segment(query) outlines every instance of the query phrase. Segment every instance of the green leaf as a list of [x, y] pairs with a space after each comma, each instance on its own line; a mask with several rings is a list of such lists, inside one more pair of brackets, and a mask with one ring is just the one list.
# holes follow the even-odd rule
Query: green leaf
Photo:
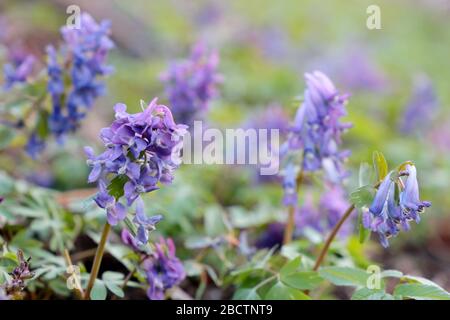
[[394, 295], [396, 296], [410, 298], [418, 300], [450, 300], [450, 294], [441, 288], [433, 285], [427, 285], [419, 283], [409, 283], [405, 284], [398, 284], [394, 290]]
[[371, 169], [372, 169], [370, 165], [366, 162], [364, 162], [360, 164], [359, 173], [359, 187], [367, 186], [368, 185], [372, 184], [372, 177], [373, 173]]
[[359, 188], [355, 191], [350, 194], [350, 201], [358, 208], [369, 207], [373, 201], [376, 191], [376, 189], [371, 186], [364, 186]]
[[241, 289], [237, 290], [233, 296], [233, 299], [236, 300], [261, 300], [261, 298], [257, 292], [257, 291], [252, 288], [243, 288], [245, 289]]
[[363, 243], [369, 239], [370, 238], [371, 230], [364, 227], [362, 220], [363, 214], [363, 210], [358, 210], [358, 222], [357, 220], [359, 239], [359, 243]]
[[44, 139], [48, 136], [49, 132], [48, 119], [49, 114], [48, 113], [46, 110], [41, 110], [39, 113], [38, 117], [38, 121], [36, 127], [36, 131], [39, 137], [43, 139]]
[[388, 166], [386, 160], [384, 156], [381, 152], [377, 151], [374, 151], [373, 156], [373, 163], [375, 171], [377, 175], [377, 180], [380, 181], [384, 179], [384, 178], [388, 173]]
[[301, 291], [287, 286], [281, 282], [278, 281], [270, 288], [265, 297], [265, 299], [274, 300], [308, 300], [311, 298], [305, 294]]
[[367, 279], [371, 275], [364, 270], [355, 268], [345, 267], [324, 267], [319, 270], [319, 275], [326, 279], [332, 283], [339, 286], [348, 286], [365, 287], [367, 283]]
[[107, 271], [102, 274], [102, 279], [103, 281], [116, 282], [120, 282], [124, 279], [124, 275], [122, 273], [118, 272]]
[[285, 284], [291, 287], [302, 290], [310, 290], [315, 288], [319, 286], [323, 282], [323, 278], [318, 275], [317, 272], [311, 271], [302, 271], [304, 272], [299, 272], [288, 274], [281, 274], [280, 280]]
[[105, 285], [103, 281], [97, 279], [95, 282], [90, 294], [90, 299], [93, 300], [105, 300], [107, 296], [107, 290]]
[[301, 261], [301, 257], [297, 257], [289, 261], [282, 267], [280, 271], [280, 275], [284, 275], [286, 276], [293, 273], [299, 269]]
[[124, 292], [120, 286], [112, 282], [105, 282], [106, 287], [114, 294], [119, 297], [122, 298], [124, 297]]
[[6, 148], [13, 139], [15, 136], [14, 132], [12, 129], [5, 127], [0, 127], [0, 149], [2, 149]]
[[351, 300], [394, 300], [393, 296], [387, 293], [382, 290], [377, 290], [365, 288], [360, 288], [354, 292], [351, 298]]
[[124, 186], [127, 181], [128, 181], [128, 177], [125, 175], [118, 175], [118, 176], [114, 178], [108, 186], [107, 189], [110, 195], [114, 197], [115, 197], [116, 200], [123, 196], [124, 194]]

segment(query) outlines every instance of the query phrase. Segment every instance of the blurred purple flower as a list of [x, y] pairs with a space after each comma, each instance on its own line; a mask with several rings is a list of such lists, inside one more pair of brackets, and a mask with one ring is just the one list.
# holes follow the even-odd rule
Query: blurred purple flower
[[149, 286], [147, 293], [149, 299], [154, 300], [160, 300], [164, 299], [165, 290], [169, 289], [183, 281], [186, 275], [183, 265], [179, 259], [175, 256], [175, 245], [170, 237], [167, 241], [161, 238], [160, 243], [155, 245], [156, 249], [153, 255], [145, 260], [143, 263], [146, 273]]
[[[337, 224], [344, 214], [350, 205], [347, 195], [344, 189], [339, 185], [332, 185], [327, 187], [327, 189], [322, 195], [320, 199], [319, 206], [320, 210], [324, 212], [323, 215], [325, 218], [325, 223], [328, 231], [332, 229]], [[350, 235], [352, 232], [353, 226], [351, 220], [347, 220], [343, 225], [339, 231], [339, 235], [343, 237]]]
[[175, 119], [180, 122], [188, 125], [192, 125], [193, 121], [200, 118], [208, 108], [210, 100], [218, 95], [217, 85], [222, 81], [222, 77], [217, 73], [217, 68], [219, 61], [219, 56], [216, 52], [208, 53], [204, 43], [197, 43], [192, 49], [191, 55], [189, 59], [177, 62], [174, 62], [170, 65], [168, 70], [161, 75], [161, 79], [165, 86], [165, 91], [170, 103]]
[[18, 83], [25, 83], [32, 73], [34, 67], [36, 63], [36, 59], [34, 55], [30, 54], [22, 45], [13, 45], [8, 49], [7, 56], [7, 63], [3, 67], [4, 74], [5, 80], [5, 89], [9, 89], [13, 86]]
[[[100, 77], [107, 75], [112, 72], [112, 67], [106, 64], [107, 55], [114, 45], [109, 36], [111, 24], [107, 21], [102, 21], [99, 25], [88, 13], [81, 13], [81, 28], [74, 28], [67, 26], [61, 27], [61, 32], [64, 42], [57, 51], [51, 44], [46, 49], [48, 57], [47, 62], [47, 72], [48, 78], [47, 87], [52, 103], [52, 110], [48, 118], [48, 125], [51, 132], [60, 143], [65, 135], [76, 130], [80, 125], [80, 121], [84, 118], [86, 110], [91, 108], [96, 98], [104, 94], [105, 88]], [[64, 83], [65, 78], [71, 79], [69, 84]]]
[[109, 223], [113, 225], [126, 218], [127, 208], [121, 203], [125, 200], [128, 207], [132, 206], [136, 201], [136, 215], [134, 221], [138, 228], [138, 242], [144, 243], [148, 241], [148, 233], [162, 217], [158, 216], [148, 218], [145, 216], [141, 194], [150, 192], [158, 189], [157, 183], [170, 183], [173, 178], [173, 172], [181, 162], [180, 155], [182, 139], [187, 127], [183, 125], [177, 125], [173, 120], [170, 110], [165, 106], [156, 104], [158, 99], [154, 99], [145, 110], [136, 114], [127, 114], [125, 104], [118, 104], [114, 107], [116, 120], [108, 127], [101, 130], [101, 137], [106, 149], [102, 154], [95, 156], [91, 147], [85, 147], [85, 152], [88, 159], [87, 163], [92, 169], [88, 178], [89, 183], [99, 181], [99, 192], [95, 199], [99, 207], [106, 209]]
[[[350, 204], [347, 200], [345, 191], [340, 185], [328, 185], [322, 194], [319, 203], [317, 207], [315, 206], [311, 195], [307, 194], [303, 206], [296, 210], [296, 234], [303, 235], [306, 228], [309, 228], [323, 235], [324, 235], [331, 231], [341, 218]], [[341, 237], [345, 237], [352, 233], [352, 223], [349, 219], [341, 228], [338, 235]]]
[[339, 64], [345, 66], [339, 72], [341, 82], [344, 87], [354, 90], [363, 90], [378, 91], [386, 86], [386, 78], [383, 72], [369, 59], [368, 54], [359, 50], [354, 50], [351, 52], [345, 54], [345, 59], [343, 64]]
[[438, 100], [431, 80], [425, 76], [419, 76], [414, 81], [414, 86], [411, 98], [406, 106], [400, 125], [401, 132], [405, 134], [411, 134], [415, 132], [419, 132], [428, 126], [432, 119], [438, 105]]
[[[351, 127], [351, 124], [340, 122], [340, 118], [346, 115], [345, 105], [348, 95], [339, 94], [334, 85], [327, 76], [316, 70], [313, 74], [305, 73], [307, 87], [304, 93], [304, 101], [297, 111], [296, 117], [287, 142], [282, 146], [281, 151], [286, 163], [284, 172], [285, 204], [291, 205], [297, 202], [297, 193], [293, 186], [295, 181], [293, 176], [297, 171], [312, 172], [323, 169], [326, 174], [327, 180], [336, 184], [349, 174], [344, 170], [343, 161], [350, 155], [348, 150], [339, 150], [342, 132]], [[291, 157], [299, 152], [301, 153], [301, 168], [297, 167]]]
[[285, 225], [281, 223], [273, 223], [269, 225], [268, 225], [266, 230], [260, 235], [256, 242], [256, 247], [261, 249], [264, 248], [270, 249], [277, 246], [277, 247], [281, 247], [281, 246], [283, 242], [283, 238], [285, 227]]
[[121, 237], [122, 243], [134, 250], [134, 251], [138, 252], [142, 251], [141, 250], [138, 243], [137, 244], [136, 238], [127, 230], [129, 229], [123, 228], [121, 232]]

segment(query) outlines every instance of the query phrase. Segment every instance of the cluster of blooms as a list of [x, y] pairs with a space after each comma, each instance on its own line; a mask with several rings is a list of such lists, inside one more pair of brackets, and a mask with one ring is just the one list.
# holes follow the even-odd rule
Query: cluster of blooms
[[[338, 185], [327, 186], [327, 189], [321, 196], [319, 203], [318, 208], [314, 206], [313, 202], [311, 197], [307, 196], [303, 205], [296, 212], [296, 234], [300, 235], [304, 233], [308, 227], [322, 234], [329, 232], [338, 222], [349, 206], [344, 189]], [[341, 228], [338, 235], [344, 237], [349, 235], [352, 231], [352, 225], [350, 221], [347, 221]]]
[[[96, 98], [102, 95], [105, 90], [104, 83], [98, 78], [112, 73], [112, 67], [106, 65], [107, 53], [115, 46], [108, 36], [110, 32], [110, 25], [108, 21], [102, 21], [99, 25], [88, 13], [82, 13], [80, 28], [65, 26], [60, 29], [64, 43], [57, 51], [51, 44], [46, 50], [48, 55], [47, 68], [48, 80], [47, 89], [52, 101], [52, 109], [48, 119], [48, 126], [52, 134], [60, 141], [69, 132], [75, 131], [79, 126], [81, 121], [85, 115], [85, 111], [91, 108]], [[33, 132], [30, 136], [26, 149], [31, 156], [36, 156], [44, 147], [44, 138]], [[65, 84], [65, 73], [70, 80], [70, 85]]]
[[183, 265], [179, 259], [175, 256], [175, 246], [171, 238], [166, 241], [161, 237], [160, 243], [155, 244], [156, 249], [153, 255], [144, 260], [143, 265], [149, 286], [147, 293], [149, 299], [154, 300], [163, 300], [165, 291], [182, 282], [186, 275]]
[[127, 209], [135, 203], [136, 214], [133, 221], [138, 226], [137, 239], [138, 243], [148, 243], [148, 231], [154, 229], [155, 225], [163, 217], [159, 216], [147, 217], [144, 211], [144, 205], [140, 195], [158, 189], [157, 183], [170, 183], [173, 178], [173, 172], [181, 162], [180, 154], [182, 145], [182, 138], [188, 126], [175, 124], [171, 112], [166, 106], [157, 104], [156, 97], [142, 112], [135, 114], [127, 114], [125, 104], [118, 104], [114, 107], [116, 120], [108, 127], [102, 129], [100, 136], [107, 150], [96, 157], [91, 147], [85, 147], [85, 151], [88, 158], [87, 164], [93, 168], [87, 180], [91, 183], [98, 181], [99, 191], [95, 199], [98, 206], [106, 210], [109, 224], [115, 225], [126, 217]]
[[[26, 260], [24, 258], [23, 253], [20, 249], [17, 253], [17, 257], [20, 265], [16, 267], [11, 273], [11, 281], [10, 279], [4, 288], [0, 288], [0, 300], [5, 300], [14, 299], [15, 296], [20, 295], [25, 287], [25, 281], [33, 277], [35, 272], [30, 271], [30, 263], [31, 257]], [[4, 291], [2, 298], [2, 291]]]
[[405, 109], [400, 128], [401, 132], [407, 134], [411, 134], [425, 127], [429, 123], [438, 104], [438, 100], [431, 80], [425, 76], [419, 76], [415, 81], [412, 96]]
[[122, 242], [131, 248], [140, 255], [142, 263], [147, 279], [149, 286], [147, 294], [150, 300], [160, 300], [164, 298], [165, 290], [169, 289], [178, 284], [185, 278], [186, 274], [182, 263], [175, 255], [175, 245], [170, 237], [167, 241], [162, 238], [160, 239], [160, 243], [155, 244], [155, 251], [148, 255], [139, 245], [136, 240], [127, 229], [123, 229], [121, 235]]
[[296, 193], [296, 177], [299, 171], [308, 172], [318, 171], [322, 168], [325, 172], [328, 180], [334, 183], [339, 183], [347, 174], [343, 167], [343, 161], [350, 155], [348, 150], [338, 150], [341, 143], [341, 133], [352, 126], [348, 123], [341, 123], [340, 118], [346, 115], [345, 105], [348, 95], [339, 93], [328, 77], [319, 71], [315, 71], [311, 74], [305, 73], [307, 87], [304, 93], [304, 101], [298, 110], [288, 140], [282, 147], [282, 154], [287, 157], [300, 151], [302, 160], [301, 169], [289, 160], [284, 171], [285, 205], [295, 205], [297, 201]]
[[[385, 247], [389, 247], [388, 238], [393, 236], [397, 236], [400, 230], [400, 225], [405, 231], [410, 230], [409, 221], [420, 222], [420, 215], [426, 207], [430, 207], [431, 203], [427, 201], [421, 201], [419, 197], [419, 188], [417, 179], [416, 168], [412, 165], [406, 165], [406, 171], [400, 174], [404, 176], [403, 180], [394, 181], [392, 177], [393, 172], [390, 172], [384, 179], [380, 185], [373, 202], [369, 209], [364, 212], [363, 219], [363, 223], [364, 227], [378, 233], [381, 244]], [[397, 184], [401, 186], [399, 192]]]
[[204, 112], [208, 109], [210, 100], [218, 94], [217, 86], [222, 80], [221, 75], [217, 73], [217, 68], [219, 61], [219, 57], [217, 52], [208, 53], [204, 43], [198, 43], [193, 47], [190, 58], [186, 60], [172, 63], [167, 71], [161, 75], [161, 79], [165, 85], [165, 91], [170, 103], [175, 118], [178, 122], [190, 125]]
[[5, 89], [9, 89], [13, 86], [18, 83], [22, 83], [26, 82], [30, 75], [32, 74], [36, 59], [33, 55], [26, 52], [23, 48], [19, 47], [14, 47], [8, 51], [8, 63], [5, 64], [3, 68], [5, 81]]

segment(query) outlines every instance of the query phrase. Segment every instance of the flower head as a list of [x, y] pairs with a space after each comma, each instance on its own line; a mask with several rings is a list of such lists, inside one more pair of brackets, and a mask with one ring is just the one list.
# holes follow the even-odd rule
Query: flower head
[[[388, 238], [397, 236], [400, 231], [400, 227], [407, 232], [410, 228], [409, 223], [411, 221], [420, 222], [420, 215], [426, 207], [430, 207], [431, 203], [427, 201], [421, 201], [419, 198], [419, 189], [416, 174], [416, 168], [412, 165], [407, 165], [404, 180], [394, 181], [392, 177], [393, 172], [390, 172], [383, 180], [380, 185], [370, 208], [363, 213], [363, 223], [364, 227], [378, 233], [381, 244], [385, 247], [389, 246]], [[398, 186], [404, 185], [403, 189], [399, 193]]]
[[99, 181], [99, 191], [95, 199], [98, 206], [107, 210], [108, 223], [115, 225], [126, 217], [127, 208], [136, 203], [136, 214], [134, 220], [138, 228], [137, 242], [142, 243], [148, 242], [148, 231], [153, 230], [156, 223], [161, 220], [162, 216], [147, 217], [144, 213], [144, 207], [141, 195], [158, 189], [158, 183], [170, 183], [173, 178], [173, 171], [180, 165], [180, 145], [187, 127], [174, 122], [171, 112], [166, 106], [156, 104], [158, 99], [154, 99], [142, 112], [135, 114], [126, 113], [126, 107], [123, 103], [115, 105], [115, 120], [110, 127], [102, 129], [100, 135], [106, 150], [96, 157], [91, 147], [85, 147], [85, 152], [88, 159], [87, 163], [92, 169], [88, 178], [89, 183]]
[[[58, 142], [62, 142], [64, 137], [69, 133], [77, 130], [87, 111], [91, 108], [98, 97], [104, 94], [105, 90], [102, 77], [111, 73], [112, 67], [106, 64], [108, 54], [114, 45], [109, 37], [110, 29], [110, 24], [107, 20], [97, 24], [93, 18], [87, 13], [82, 13], [80, 28], [74, 28], [67, 26], [61, 27], [61, 32], [64, 42], [58, 49], [51, 45], [47, 46], [47, 90], [51, 98], [52, 108], [47, 120], [49, 129]], [[31, 148], [31, 151], [35, 151], [35, 155], [44, 148], [36, 150]], [[63, 81], [70, 78], [70, 82]], [[34, 137], [32, 132], [30, 140]]]
[[270, 249], [276, 246], [281, 247], [281, 246], [283, 242], [283, 236], [285, 228], [285, 225], [281, 223], [273, 223], [269, 225], [268, 225], [266, 230], [260, 235], [256, 242], [256, 247], [259, 248], [266, 248]]
[[401, 133], [410, 134], [419, 131], [428, 125], [431, 120], [438, 105], [438, 100], [431, 80], [425, 76], [419, 76], [414, 82], [414, 86], [412, 95], [405, 109], [400, 125]]
[[169, 289], [178, 284], [185, 278], [186, 274], [182, 262], [175, 256], [175, 245], [170, 237], [167, 241], [161, 238], [160, 243], [155, 245], [156, 247], [155, 253], [144, 261], [143, 265], [146, 273], [149, 286], [147, 293], [149, 299], [154, 300], [163, 300], [165, 290]]
[[[341, 142], [341, 136], [344, 131], [352, 125], [345, 123], [341, 123], [340, 118], [346, 115], [345, 105], [347, 101], [348, 94], [340, 94], [331, 81], [326, 75], [318, 71], [311, 73], [306, 73], [305, 76], [307, 87], [304, 93], [304, 100], [297, 111], [296, 116], [287, 141], [282, 147], [282, 151], [288, 172], [292, 173], [292, 169], [288, 168], [295, 166], [292, 162], [292, 154], [301, 154], [301, 164], [299, 169], [304, 172], [312, 172], [320, 170], [324, 170], [328, 181], [336, 184], [340, 183], [347, 174], [343, 166], [343, 161], [349, 156], [349, 151], [338, 149]], [[296, 202], [296, 191], [293, 195], [291, 191], [293, 178], [290, 174], [285, 174], [285, 189], [291, 202]]]
[[221, 81], [221, 77], [217, 72], [217, 68], [219, 61], [219, 57], [216, 52], [208, 53], [204, 43], [197, 43], [192, 49], [190, 58], [186, 60], [172, 63], [167, 71], [161, 75], [161, 79], [165, 85], [165, 91], [170, 103], [175, 119], [180, 122], [189, 125], [203, 113], [207, 110], [211, 99], [217, 96], [217, 86]]
[[5, 292], [7, 296], [13, 296], [22, 292], [25, 287], [25, 281], [32, 278], [35, 274], [30, 269], [30, 263], [31, 257], [26, 260], [24, 258], [23, 253], [20, 249], [17, 253], [17, 257], [20, 264], [11, 272], [11, 280], [8, 281], [5, 287]]
[[22, 48], [14, 48], [9, 51], [8, 57], [9, 63], [5, 64], [3, 68], [5, 80], [5, 88], [7, 89], [11, 88], [14, 84], [19, 83], [25, 83], [33, 71], [33, 68], [36, 62], [36, 58], [31, 54], [26, 53]]

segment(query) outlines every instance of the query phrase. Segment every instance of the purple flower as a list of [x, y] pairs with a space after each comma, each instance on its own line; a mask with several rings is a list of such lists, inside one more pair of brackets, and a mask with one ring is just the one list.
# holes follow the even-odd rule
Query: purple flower
[[283, 187], [284, 191], [283, 204], [287, 206], [296, 206], [298, 201], [297, 188], [297, 177], [299, 169], [291, 162], [289, 162], [283, 171]]
[[156, 249], [153, 255], [144, 261], [143, 265], [146, 272], [149, 287], [147, 291], [148, 298], [152, 300], [160, 300], [164, 299], [165, 290], [169, 289], [183, 281], [186, 275], [183, 265], [179, 259], [175, 256], [175, 246], [171, 238], [166, 241], [161, 237], [160, 243], [155, 245]]
[[176, 120], [187, 125], [192, 125], [193, 121], [201, 116], [208, 108], [210, 100], [218, 95], [217, 86], [221, 81], [221, 77], [217, 72], [217, 68], [219, 61], [219, 57], [216, 52], [208, 53], [206, 48], [203, 43], [197, 43], [193, 48], [189, 59], [182, 61], [172, 63], [167, 71], [161, 75], [161, 79], [165, 86], [165, 91], [172, 107], [172, 111]]
[[7, 89], [11, 88], [14, 84], [18, 83], [22, 83], [26, 82], [28, 78], [31, 74], [36, 61], [36, 58], [32, 55], [27, 53], [21, 49], [14, 49], [9, 52], [9, 63], [5, 64], [3, 70], [4, 70], [5, 84], [5, 88]]
[[136, 240], [138, 245], [145, 244], [149, 241], [148, 233], [156, 229], [155, 225], [163, 219], [162, 215], [157, 215], [150, 217], [145, 215], [143, 199], [139, 199], [136, 203], [136, 214], [133, 221], [138, 227]]
[[[340, 185], [328, 185], [323, 193], [317, 206], [316, 207], [310, 194], [306, 195], [304, 203], [300, 208], [296, 210], [296, 234], [301, 235], [305, 234], [307, 228], [314, 230], [319, 233], [324, 235], [330, 231], [338, 222], [349, 206], [346, 196], [345, 190]], [[351, 221], [347, 221], [342, 227], [339, 233], [339, 237], [346, 237], [351, 233], [352, 225]]]
[[406, 167], [406, 171], [408, 174], [405, 184], [405, 188], [403, 190], [400, 194], [400, 205], [403, 214], [407, 220], [413, 220], [417, 223], [421, 222], [419, 213], [423, 212], [424, 208], [431, 206], [431, 203], [427, 201], [421, 201], [419, 198], [419, 188], [417, 179], [417, 175], [415, 166], [407, 165]]
[[268, 225], [266, 230], [260, 235], [256, 242], [256, 247], [262, 249], [260, 248], [265, 248], [270, 249], [276, 246], [280, 248], [283, 242], [283, 237], [285, 228], [285, 224], [279, 223], [273, 223], [269, 225]]
[[25, 147], [26, 150], [30, 157], [34, 159], [40, 154], [45, 147], [45, 141], [40, 137], [39, 137], [37, 133], [32, 133], [29, 138]]
[[404, 188], [397, 198], [397, 183], [391, 179], [392, 171], [384, 179], [378, 189], [373, 202], [369, 209], [363, 213], [363, 223], [364, 227], [378, 233], [381, 243], [385, 248], [389, 246], [388, 238], [397, 236], [401, 227], [406, 231], [410, 230], [409, 221], [415, 220], [417, 224], [420, 220], [419, 213], [422, 213], [425, 207], [430, 207], [432, 203], [425, 201], [419, 201], [419, 192], [415, 166], [407, 165], [405, 174], [406, 176], [404, 184]]
[[100, 135], [106, 150], [96, 157], [91, 147], [85, 147], [85, 152], [88, 158], [87, 163], [92, 169], [88, 178], [89, 183], [99, 181], [99, 192], [96, 198], [97, 204], [102, 208], [107, 209], [109, 224], [115, 224], [126, 217], [127, 208], [120, 203], [126, 203], [129, 208], [136, 202], [136, 214], [133, 221], [137, 226], [138, 230], [136, 242], [141, 243], [148, 243], [148, 231], [153, 230], [156, 223], [160, 221], [162, 216], [146, 217], [141, 195], [158, 189], [158, 183], [170, 183], [173, 178], [173, 172], [179, 166], [182, 138], [186, 131], [186, 126], [175, 123], [169, 109], [165, 106], [156, 104], [158, 99], [154, 99], [145, 110], [136, 114], [127, 114], [125, 104], [118, 104], [114, 107], [116, 120], [109, 127], [102, 129]]
[[[112, 69], [106, 62], [108, 54], [115, 44], [109, 39], [110, 25], [108, 21], [102, 21], [99, 25], [88, 13], [82, 13], [81, 18], [81, 28], [74, 28], [67, 26], [61, 27], [61, 32], [64, 42], [57, 51], [52, 45], [47, 47], [47, 72], [48, 78], [47, 87], [52, 103], [52, 109], [47, 121], [50, 131], [56, 138], [61, 143], [65, 135], [78, 129], [82, 120], [85, 116], [87, 110], [91, 108], [97, 98], [105, 93], [105, 87], [101, 78], [111, 73]], [[69, 83], [65, 83], [64, 79], [70, 79]]]
[[[320, 198], [319, 207], [325, 220], [325, 224], [328, 231], [332, 229], [337, 224], [344, 214], [348, 208], [350, 204], [347, 200], [346, 192], [341, 186], [337, 185], [330, 185]], [[344, 223], [339, 232], [339, 236], [343, 237], [347, 236], [351, 234], [353, 225], [350, 220], [349, 220]]]
[[419, 131], [427, 126], [430, 122], [438, 105], [438, 100], [431, 80], [425, 76], [422, 76], [415, 79], [413, 91], [412, 95], [404, 111], [403, 118], [402, 116], [400, 127], [401, 132], [407, 134], [411, 134]]
[[137, 252], [140, 252], [141, 250], [138, 243], [135, 238], [128, 230], [129, 229], [124, 228], [121, 232], [121, 239], [123, 243], [132, 249]]
[[99, 185], [99, 191], [94, 199], [97, 204], [100, 208], [106, 209], [107, 215], [107, 219], [109, 224], [114, 226], [120, 221], [124, 220], [126, 216], [127, 212], [125, 206], [118, 202], [114, 197], [109, 194], [105, 184], [101, 179]]
[[11, 273], [11, 279], [6, 284], [4, 290], [7, 296], [13, 296], [22, 292], [26, 286], [25, 281], [34, 277], [34, 273], [30, 269], [30, 263], [31, 257], [26, 260], [24, 258], [22, 250], [18, 250], [17, 255], [18, 260], [19, 264]]
[[331, 182], [336, 183], [340, 182], [347, 174], [344, 170], [343, 166], [343, 162], [348, 156], [350, 152], [339, 150], [342, 132], [352, 126], [349, 124], [341, 123], [340, 118], [346, 115], [345, 105], [347, 102], [348, 95], [343, 95], [338, 92], [334, 85], [326, 75], [316, 70], [313, 74], [305, 73], [307, 88], [304, 93], [304, 101], [298, 110], [296, 116], [288, 141], [282, 149], [285, 154], [297, 151], [301, 151], [302, 155], [302, 170], [306, 172], [311, 172], [323, 169]]

